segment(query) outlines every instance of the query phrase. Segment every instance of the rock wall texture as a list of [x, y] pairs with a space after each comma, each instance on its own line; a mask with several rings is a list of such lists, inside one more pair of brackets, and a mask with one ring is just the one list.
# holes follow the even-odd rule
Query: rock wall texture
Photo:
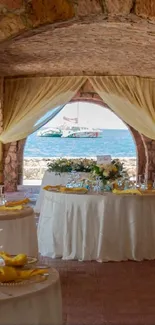
[[134, 75], [155, 77], [155, 53], [154, 49], [155, 39], [155, 0], [47, 0], [0, 0], [0, 39], [1, 43], [0, 52], [1, 61], [0, 70], [0, 75], [42, 75], [46, 74], [57, 75], [90, 75], [94, 74], [99, 75]]
[[9, 37], [23, 32], [48, 23], [52, 23], [70, 20], [70, 19], [74, 18], [83, 17], [91, 15], [109, 15], [113, 16], [117, 15], [127, 17], [129, 14], [133, 14], [138, 17], [142, 17], [147, 19], [154, 20], [155, 18], [155, 4], [154, 0], [51, 0], [0, 0], [0, 13], [1, 17], [0, 26], [0, 40], [3, 40]]
[[[2, 133], [3, 129], [3, 88], [4, 82], [3, 78], [0, 78], [0, 134]], [[3, 146], [4, 145], [0, 144], [0, 184], [3, 184]]]
[[12, 142], [14, 143], [5, 144], [4, 147], [4, 180], [5, 190], [9, 192], [13, 192], [16, 190], [17, 190], [18, 170], [18, 166], [17, 149], [17, 142]]
[[[26, 180], [42, 180], [45, 172], [47, 169], [47, 164], [53, 161], [53, 158], [24, 158], [23, 165], [23, 179]], [[122, 163], [123, 161], [124, 167], [128, 173], [130, 177], [136, 177], [136, 165], [137, 163], [136, 158], [123, 158], [122, 156], [121, 161]], [[95, 159], [97, 157], [91, 157]], [[112, 158], [116, 158], [118, 157], [114, 157]]]

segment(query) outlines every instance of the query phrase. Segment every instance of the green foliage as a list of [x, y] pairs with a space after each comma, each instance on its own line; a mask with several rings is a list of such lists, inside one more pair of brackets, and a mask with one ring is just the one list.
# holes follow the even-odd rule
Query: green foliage
[[93, 167], [92, 172], [94, 177], [98, 176], [102, 180], [103, 184], [106, 184], [108, 182], [112, 182], [119, 178], [123, 177], [124, 174], [126, 174], [124, 168], [123, 169], [123, 164], [117, 159], [111, 161], [111, 164], [96, 165]]
[[63, 159], [58, 159], [53, 161], [53, 162], [48, 164], [48, 171], [54, 172], [57, 174], [63, 173], [65, 172], [70, 173], [71, 171], [84, 172], [91, 172], [94, 167], [94, 166], [96, 163], [94, 160], [90, 159], [71, 159], [61, 158]]

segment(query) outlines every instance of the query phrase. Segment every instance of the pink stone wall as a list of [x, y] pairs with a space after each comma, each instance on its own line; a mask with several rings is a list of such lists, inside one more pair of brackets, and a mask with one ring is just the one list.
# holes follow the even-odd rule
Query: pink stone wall
[[[0, 78], [0, 134], [2, 133], [3, 129], [3, 93], [4, 79], [2, 78]], [[3, 146], [1, 143], [0, 148], [1, 150], [2, 148], [2, 153], [0, 153], [0, 157], [2, 158], [0, 162], [0, 184], [3, 184]]]
[[5, 144], [4, 147], [4, 179], [5, 191], [9, 192], [13, 192], [17, 190], [18, 172], [18, 168], [17, 149], [17, 142], [11, 142], [13, 143]]

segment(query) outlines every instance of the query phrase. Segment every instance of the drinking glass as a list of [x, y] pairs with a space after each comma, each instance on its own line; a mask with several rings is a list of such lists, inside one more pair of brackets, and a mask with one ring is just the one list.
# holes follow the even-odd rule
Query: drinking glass
[[0, 185], [0, 206], [4, 206], [6, 202], [6, 200], [4, 192], [4, 185]]
[[117, 182], [118, 189], [122, 189], [123, 184], [123, 180], [122, 179], [118, 179]]
[[137, 187], [140, 188], [141, 188], [142, 182], [142, 175], [139, 175], [138, 178]]

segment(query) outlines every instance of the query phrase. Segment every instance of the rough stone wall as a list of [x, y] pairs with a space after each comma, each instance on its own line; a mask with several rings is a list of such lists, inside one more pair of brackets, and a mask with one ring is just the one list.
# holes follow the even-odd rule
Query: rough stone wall
[[146, 77], [155, 77], [155, 54], [154, 50], [155, 38], [155, 0], [42, 0], [0, 0], [0, 39], [1, 43], [0, 54], [1, 60], [0, 71], [0, 75], [8, 76], [27, 75], [94, 75], [136, 75]]
[[136, 16], [145, 18], [150, 20], [155, 19], [155, 4], [154, 0], [51, 0], [0, 0], [0, 13], [1, 17], [0, 24], [0, 40], [3, 40], [11, 36], [16, 35], [33, 28], [49, 23], [53, 23], [62, 21], [69, 20], [74, 17], [82, 17], [92, 15], [100, 15], [102, 14], [106, 16], [109, 15], [114, 16], [118, 15], [127, 17], [129, 14], [133, 14]]
[[18, 176], [18, 167], [17, 148], [17, 142], [11, 142], [13, 143], [5, 144], [4, 147], [4, 179], [5, 191], [9, 192], [13, 192], [17, 190]]
[[[4, 82], [3, 78], [0, 78], [0, 134], [2, 133], [3, 129], [3, 88]], [[0, 144], [0, 150], [2, 150], [2, 152], [0, 152], [0, 159], [1, 157], [0, 166], [0, 184], [3, 184], [3, 146], [4, 145]]]
[[59, 21], [67, 20], [73, 17], [74, 13], [74, 9], [70, 2], [66, 0], [51, 0], [53, 1], [45, 0], [0, 0], [0, 13], [1, 17], [0, 24], [0, 39], [1, 41], [11, 36], [19, 34], [25, 31], [33, 28], [43, 24], [52, 23]]
[[145, 145], [146, 159], [146, 166], [145, 170], [146, 178], [148, 178], [149, 181], [154, 181], [155, 179], [155, 140], [152, 140], [144, 136], [143, 135], [144, 147]]

